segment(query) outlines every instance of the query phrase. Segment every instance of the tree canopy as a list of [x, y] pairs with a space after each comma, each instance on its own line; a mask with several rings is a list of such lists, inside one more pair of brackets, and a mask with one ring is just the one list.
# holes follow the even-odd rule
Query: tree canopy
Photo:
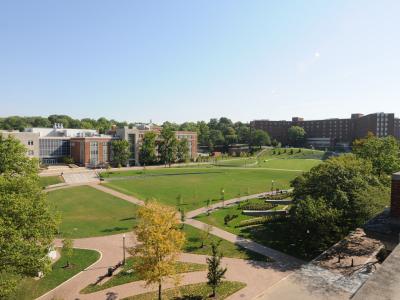
[[51, 211], [45, 195], [39, 185], [37, 161], [27, 157], [25, 148], [13, 137], [4, 138], [0, 137], [0, 268], [1, 272], [0, 277], [0, 297], [5, 297], [14, 290], [18, 276], [37, 276], [38, 272], [46, 272], [50, 262], [47, 255], [57, 229], [57, 219]]
[[157, 134], [154, 132], [146, 132], [144, 135], [142, 145], [140, 151], [140, 163], [143, 165], [151, 165], [156, 163], [157, 161], [157, 146], [156, 142]]
[[111, 142], [111, 149], [112, 153], [111, 157], [111, 161], [113, 165], [118, 167], [122, 166], [126, 166], [128, 163], [129, 158], [131, 155], [131, 153], [129, 149], [129, 145], [128, 141], [124, 140], [115, 140]]
[[350, 231], [359, 226], [379, 212], [389, 201], [389, 195], [387, 189], [373, 172], [372, 164], [351, 154], [331, 158], [292, 181], [294, 204], [290, 211], [292, 226], [296, 236], [304, 240], [303, 247], [314, 248], [318, 245], [322, 248], [337, 241]]
[[135, 231], [137, 239], [140, 243], [134, 248], [129, 250], [131, 253], [140, 257], [138, 264], [136, 265], [136, 269], [141, 275], [147, 284], [158, 284], [159, 292], [159, 299], [161, 299], [161, 294], [162, 284], [165, 279], [169, 277], [176, 279], [177, 269], [175, 262], [178, 257], [185, 242], [185, 238], [184, 234], [179, 228], [179, 222], [177, 218], [177, 213], [173, 208], [162, 205], [156, 202], [149, 202], [144, 207], [140, 207], [138, 211], [138, 217], [139, 221]]
[[293, 146], [300, 147], [298, 146], [303, 146], [305, 142], [306, 134], [305, 130], [302, 127], [298, 126], [293, 126], [288, 129], [288, 137], [289, 143]]
[[395, 172], [400, 170], [400, 153], [399, 142], [395, 138], [391, 136], [385, 137], [377, 137], [370, 133], [366, 138], [362, 139], [355, 140], [353, 144], [352, 151], [356, 156], [371, 162], [373, 169], [374, 173], [380, 176], [385, 175], [390, 175]]

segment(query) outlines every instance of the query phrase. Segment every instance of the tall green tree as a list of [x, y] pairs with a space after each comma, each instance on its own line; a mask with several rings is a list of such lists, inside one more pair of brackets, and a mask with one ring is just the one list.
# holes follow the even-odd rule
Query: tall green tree
[[377, 137], [370, 133], [366, 138], [362, 139], [355, 140], [353, 144], [352, 151], [356, 156], [369, 161], [372, 163], [374, 173], [380, 176], [385, 175], [390, 175], [395, 172], [400, 170], [400, 153], [399, 142], [395, 138], [391, 136], [385, 137]]
[[288, 129], [288, 138], [290, 145], [297, 147], [303, 146], [305, 142], [306, 137], [306, 133], [304, 129], [302, 127], [298, 126], [293, 126]]
[[176, 161], [177, 147], [178, 142], [175, 133], [172, 129], [172, 128], [167, 126], [162, 129], [160, 136], [161, 140], [159, 146], [160, 159], [165, 165], [169, 165], [169, 166]]
[[0, 296], [7, 299], [7, 294], [12, 293], [15, 288], [16, 280], [19, 276], [35, 276], [40, 272], [47, 271], [50, 262], [47, 255], [57, 229], [57, 219], [51, 210], [44, 193], [39, 185], [38, 170], [38, 165], [36, 160], [26, 157], [26, 149], [13, 137], [4, 138], [0, 136], [0, 271]]
[[118, 167], [125, 166], [128, 164], [129, 157], [131, 156], [129, 145], [128, 141], [124, 140], [115, 140], [111, 142], [111, 149], [112, 153], [111, 157], [111, 161], [113, 165]]
[[143, 165], [151, 165], [156, 163], [157, 161], [157, 149], [156, 140], [157, 136], [155, 132], [146, 132], [143, 138], [142, 147], [141, 145], [140, 154], [140, 163]]
[[218, 251], [218, 245], [214, 243], [212, 243], [211, 247], [212, 253], [211, 257], [206, 259], [208, 265], [208, 269], [207, 278], [208, 279], [207, 283], [212, 289], [212, 297], [216, 297], [216, 291], [217, 287], [221, 284], [222, 280], [225, 276], [227, 269], [221, 267], [221, 263], [222, 255], [223, 254]]
[[269, 136], [267, 132], [262, 130], [252, 130], [250, 134], [250, 142], [251, 146], [257, 146], [261, 148], [263, 146], [272, 144]]
[[189, 161], [190, 156], [189, 149], [189, 145], [187, 139], [183, 139], [177, 142], [177, 160], [180, 162], [185, 162]]
[[[306, 230], [310, 230], [310, 236], [306, 242], [308, 246], [313, 243], [314, 248], [319, 241], [321, 248], [337, 241], [355, 228], [361, 226], [380, 209], [389, 201], [388, 193], [377, 176], [373, 172], [372, 164], [351, 154], [329, 159], [292, 181], [294, 203], [290, 211], [291, 220], [294, 224], [292, 227], [296, 236], [304, 237]], [[375, 196], [380, 192], [381, 190], [381, 197], [365, 197], [367, 192]]]

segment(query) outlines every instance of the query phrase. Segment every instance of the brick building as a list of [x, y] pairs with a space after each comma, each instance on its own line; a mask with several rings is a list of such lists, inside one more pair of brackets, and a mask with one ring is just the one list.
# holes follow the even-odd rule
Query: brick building
[[288, 129], [293, 126], [301, 126], [306, 132], [308, 144], [317, 147], [330, 147], [341, 146], [345, 147], [350, 145], [354, 139], [365, 137], [370, 132], [379, 137], [388, 136], [390, 135], [400, 139], [400, 119], [396, 118], [393, 113], [376, 113], [367, 115], [357, 114], [352, 114], [351, 118], [345, 119], [307, 120], [297, 117], [292, 118], [292, 121], [253, 120], [250, 127], [267, 131], [272, 138], [278, 140], [284, 144], [288, 144]]
[[94, 167], [105, 166], [109, 164], [110, 160], [112, 136], [96, 136], [94, 137], [76, 137], [70, 139], [71, 156], [77, 164], [88, 167]]

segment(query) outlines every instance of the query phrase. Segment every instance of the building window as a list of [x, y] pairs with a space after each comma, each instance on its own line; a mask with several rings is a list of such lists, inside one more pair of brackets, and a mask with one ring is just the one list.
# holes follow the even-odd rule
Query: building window
[[29, 150], [28, 153], [29, 156], [33, 156], [34, 155], [34, 151], [33, 150]]
[[28, 144], [29, 146], [33, 146], [34, 144], [33, 140], [28, 140]]
[[90, 142], [90, 163], [92, 166], [96, 166], [98, 163], [98, 142]]
[[103, 150], [103, 162], [108, 162], [108, 144], [107, 142], [103, 142], [102, 144]]

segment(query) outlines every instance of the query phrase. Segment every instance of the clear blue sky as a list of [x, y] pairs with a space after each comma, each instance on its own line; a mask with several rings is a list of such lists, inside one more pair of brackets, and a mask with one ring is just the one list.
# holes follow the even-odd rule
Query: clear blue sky
[[216, 0], [148, 1], [104, 1], [98, 0], [36, 1], [2, 0], [0, 4], [0, 116], [66, 114], [76, 117], [104, 117], [130, 121], [186, 121], [207, 120], [212, 117], [226, 116], [235, 120], [247, 121], [260, 118], [287, 119], [293, 116], [302, 116], [308, 119], [349, 116], [353, 112], [369, 113], [380, 111], [400, 113], [400, 1], [369, 1], [365, 0], [322, 1], [318, 0], [288, 1]]

